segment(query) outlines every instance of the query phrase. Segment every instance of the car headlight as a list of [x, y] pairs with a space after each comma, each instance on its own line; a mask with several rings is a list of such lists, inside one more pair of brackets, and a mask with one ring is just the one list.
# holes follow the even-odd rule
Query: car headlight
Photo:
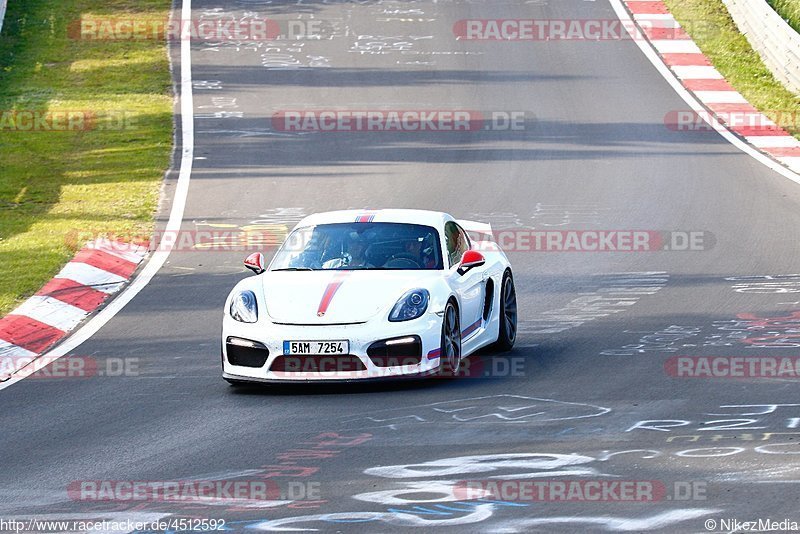
[[407, 292], [399, 299], [393, 308], [389, 316], [389, 321], [396, 322], [405, 321], [415, 319], [423, 315], [427, 308], [430, 297], [428, 290], [424, 289], [415, 289]]
[[231, 302], [230, 309], [230, 315], [237, 321], [248, 323], [256, 323], [258, 316], [258, 312], [257, 303], [255, 295], [252, 291], [241, 291], [235, 295]]

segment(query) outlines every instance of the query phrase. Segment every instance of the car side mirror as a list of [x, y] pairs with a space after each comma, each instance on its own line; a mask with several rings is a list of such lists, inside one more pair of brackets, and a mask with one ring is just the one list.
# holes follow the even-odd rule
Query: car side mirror
[[265, 262], [263, 254], [259, 252], [256, 252], [249, 255], [244, 261], [245, 267], [251, 270], [257, 275], [262, 274], [265, 270], [264, 266]]
[[479, 252], [475, 250], [466, 250], [463, 255], [458, 270], [459, 275], [463, 275], [471, 269], [477, 267], [483, 266], [486, 261], [484, 256]]

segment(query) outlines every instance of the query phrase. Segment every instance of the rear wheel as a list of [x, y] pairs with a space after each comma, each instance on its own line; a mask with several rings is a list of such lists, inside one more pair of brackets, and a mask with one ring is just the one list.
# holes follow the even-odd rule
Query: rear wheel
[[503, 279], [500, 296], [499, 317], [500, 326], [498, 338], [493, 347], [499, 351], [508, 351], [512, 349], [516, 340], [517, 328], [517, 304], [515, 288], [512, 276], [509, 270], [505, 272]]
[[440, 368], [444, 376], [455, 376], [458, 372], [461, 362], [461, 333], [458, 312], [452, 301], [449, 301], [446, 306], [442, 323], [441, 350], [440, 358], [441, 358]]

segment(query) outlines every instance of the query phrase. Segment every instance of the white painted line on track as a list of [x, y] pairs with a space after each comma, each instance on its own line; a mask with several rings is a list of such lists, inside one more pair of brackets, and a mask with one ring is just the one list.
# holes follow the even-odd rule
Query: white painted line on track
[[[181, 67], [179, 92], [182, 136], [182, 150], [179, 176], [171, 210], [164, 234], [177, 233], [180, 229], [189, 189], [194, 151], [193, 95], [192, 90], [191, 39], [181, 39], [180, 57]], [[53, 350], [45, 353], [51, 361], [66, 355], [95, 334], [130, 302], [152, 279], [165, 263], [175, 244], [168, 240], [159, 246], [143, 269], [127, 288], [96, 315]], [[1, 391], [20, 381], [34, 372], [35, 366], [29, 366], [29, 370], [22, 370], [0, 385]], [[182, 0], [181, 20], [191, 20], [191, 0]], [[174, 12], [169, 17], [174, 19]]]
[[[754, 148], [740, 139], [726, 128], [723, 124], [710, 115], [694, 96], [687, 90], [673, 74], [647, 41], [639, 39], [631, 39], [640, 49], [645, 56], [675, 91], [686, 103], [694, 111], [707, 123], [724, 138], [734, 146], [782, 176], [800, 185], [800, 175], [787, 168]], [[637, 30], [631, 27], [632, 19], [620, 0], [609, 0], [610, 4], [632, 38]], [[654, 15], [641, 15], [636, 19], [642, 19], [646, 17], [654, 17]], [[671, 14], [664, 17], [672, 17]]]

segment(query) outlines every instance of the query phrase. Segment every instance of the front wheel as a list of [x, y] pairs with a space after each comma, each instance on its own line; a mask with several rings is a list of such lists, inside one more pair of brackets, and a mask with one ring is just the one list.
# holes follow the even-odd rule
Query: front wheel
[[504, 275], [501, 288], [499, 312], [499, 320], [500, 324], [498, 338], [493, 347], [499, 351], [508, 351], [512, 349], [516, 341], [517, 327], [517, 303], [514, 282], [511, 274], [508, 270]]
[[442, 323], [441, 350], [440, 356], [441, 360], [440, 367], [444, 376], [455, 376], [458, 372], [461, 362], [461, 338], [460, 323], [457, 309], [452, 302], [448, 302], [445, 309]]

